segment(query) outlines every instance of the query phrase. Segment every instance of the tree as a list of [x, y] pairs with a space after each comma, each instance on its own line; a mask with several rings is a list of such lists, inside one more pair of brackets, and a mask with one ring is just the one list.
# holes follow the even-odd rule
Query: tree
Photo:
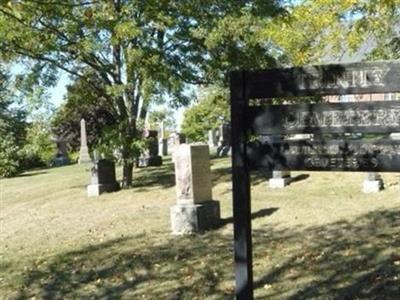
[[[112, 0], [106, 1], [73, 0], [65, 2], [45, 1], [3, 1], [0, 10], [0, 52], [5, 60], [21, 59], [36, 62], [33, 69], [44, 78], [54, 79], [54, 70], [61, 70], [85, 81], [92, 87], [92, 91], [109, 103], [110, 111], [117, 122], [117, 135], [122, 147], [123, 171], [123, 186], [130, 186], [132, 182], [132, 169], [135, 158], [131, 153], [137, 153], [138, 125], [146, 116], [151, 101], [161, 101], [169, 94], [175, 105], [188, 103], [190, 99], [185, 94], [187, 84], [204, 84], [226, 80], [229, 71], [239, 68], [267, 67], [274, 64], [274, 59], [269, 55], [270, 45], [259, 38], [258, 31], [264, 27], [268, 18], [282, 12], [276, 1], [219, 1], [215, 0], [195, 1], [160, 1]], [[101, 86], [91, 82], [86, 72], [89, 68], [101, 81]]]
[[12, 108], [11, 104], [13, 103], [13, 95], [11, 89], [11, 82], [9, 74], [8, 75], [3, 66], [0, 66], [0, 177], [8, 177], [17, 174], [20, 170], [20, 163], [21, 157], [20, 152], [25, 142], [26, 136], [26, 122], [25, 120], [26, 114], [24, 110], [16, 107]]
[[222, 124], [230, 120], [228, 96], [228, 92], [227, 89], [219, 86], [210, 86], [210, 87], [202, 89], [199, 98], [199, 102], [194, 105], [185, 111], [184, 117], [181, 128], [182, 132], [186, 135], [186, 137], [192, 141], [200, 141], [207, 142], [207, 134], [209, 130], [217, 128]]
[[[103, 131], [107, 126], [116, 125], [116, 120], [111, 112], [112, 108], [104, 97], [99, 97], [96, 92], [92, 90], [90, 85], [84, 80], [78, 78], [71, 84], [67, 86], [67, 93], [65, 97], [65, 101], [57, 111], [52, 121], [53, 132], [67, 141], [70, 148], [75, 151], [79, 151], [80, 143], [80, 121], [83, 117], [86, 122], [87, 136], [87, 140], [89, 148], [97, 147]], [[90, 79], [93, 85], [101, 85], [101, 80], [92, 73]]]
[[288, 14], [278, 16], [271, 21], [261, 34], [265, 40], [268, 40], [276, 46], [276, 52], [282, 53], [282, 63], [293, 65], [302, 65], [310, 63], [315, 63], [325, 60], [336, 60], [344, 53], [355, 53], [362, 47], [369, 47], [370, 56], [365, 55], [364, 58], [377, 59], [399, 59], [399, 44], [400, 34], [399, 30], [400, 16], [400, 5], [399, 0], [373, 1], [365, 0], [344, 0], [340, 1], [326, 0], [303, 0], [295, 2], [288, 10]]
[[56, 151], [56, 147], [55, 143], [52, 139], [52, 136], [50, 122], [45, 118], [37, 118], [30, 123], [27, 129], [26, 142], [22, 150], [22, 166], [24, 169], [28, 169], [46, 166], [50, 165], [55, 155]]
[[176, 122], [174, 118], [174, 112], [172, 109], [166, 108], [162, 108], [157, 110], [152, 110], [149, 112], [148, 123], [148, 127], [152, 129], [157, 129], [157, 131], [160, 127], [162, 123], [163, 124], [164, 130], [168, 132], [172, 132], [176, 130]]

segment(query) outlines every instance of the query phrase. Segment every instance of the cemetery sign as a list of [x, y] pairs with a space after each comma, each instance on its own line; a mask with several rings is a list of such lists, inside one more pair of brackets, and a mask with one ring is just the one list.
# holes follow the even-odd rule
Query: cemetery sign
[[[400, 101], [383, 101], [351, 103], [309, 103], [286, 105], [262, 105], [277, 98], [281, 99], [301, 97], [318, 97], [334, 95], [378, 94], [400, 92], [400, 61], [386, 61], [382, 62], [327, 65], [256, 71], [232, 72], [231, 77], [232, 165], [233, 171], [233, 197], [236, 299], [253, 299], [252, 249], [251, 236], [250, 180], [249, 171], [258, 169], [269, 170], [295, 170], [393, 172], [400, 172], [400, 141], [388, 138], [390, 133], [400, 132]], [[296, 140], [286, 138], [294, 134], [309, 134], [312, 138]], [[369, 138], [363, 138], [361, 134], [366, 134]]]

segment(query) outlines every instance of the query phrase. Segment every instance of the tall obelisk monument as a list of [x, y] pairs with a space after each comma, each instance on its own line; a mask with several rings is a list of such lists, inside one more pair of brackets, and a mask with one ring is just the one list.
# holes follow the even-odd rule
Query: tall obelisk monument
[[80, 123], [81, 135], [81, 143], [79, 159], [78, 164], [87, 163], [91, 162], [91, 159], [89, 155], [87, 143], [86, 123], [84, 119], [81, 119]]

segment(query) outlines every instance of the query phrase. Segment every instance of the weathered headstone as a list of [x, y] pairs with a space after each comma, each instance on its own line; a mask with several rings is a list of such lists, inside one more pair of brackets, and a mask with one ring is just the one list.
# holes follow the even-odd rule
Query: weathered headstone
[[172, 149], [172, 160], [175, 161], [175, 149], [180, 145], [186, 142], [186, 136], [180, 133], [175, 132], [171, 134], [169, 138], [171, 146], [170, 148]]
[[175, 151], [175, 171], [177, 204], [171, 207], [171, 218], [172, 232], [175, 234], [188, 234], [212, 228], [218, 225], [220, 218], [220, 212], [219, 201], [212, 201], [212, 192], [211, 177], [209, 157], [209, 149], [207, 145], [194, 145], [184, 144], [177, 147]]
[[283, 188], [287, 186], [290, 182], [292, 180], [291, 176], [290, 171], [282, 171], [274, 170], [272, 173], [272, 177], [273, 178], [269, 179], [269, 187], [272, 188]]
[[93, 166], [91, 170], [91, 183], [87, 187], [88, 197], [94, 197], [99, 195], [105, 192], [111, 192], [119, 190], [120, 187], [118, 182], [116, 180], [115, 169], [115, 165], [113, 161], [108, 160], [104, 159], [100, 159], [99, 161], [95, 161]]
[[159, 153], [163, 156], [167, 156], [168, 154], [168, 141], [165, 137], [165, 133], [164, 122], [161, 122], [160, 126], [160, 130], [159, 147]]
[[208, 144], [210, 148], [211, 149], [216, 150], [218, 146], [218, 142], [216, 129], [212, 129], [208, 131]]
[[80, 153], [78, 162], [79, 164], [92, 162], [91, 161], [91, 159], [89, 155], [87, 143], [86, 123], [84, 119], [81, 119], [80, 123], [81, 135], [81, 142]]
[[160, 166], [162, 165], [162, 157], [158, 155], [158, 132], [155, 130], [147, 130], [144, 134], [148, 141], [148, 149], [139, 157], [137, 165], [139, 167]]
[[230, 130], [230, 124], [222, 124], [219, 128], [219, 137], [217, 153], [218, 156], [221, 157], [225, 156], [229, 154], [231, 145]]
[[383, 189], [384, 187], [383, 181], [381, 177], [378, 173], [372, 172], [367, 172], [366, 175], [365, 179], [363, 182], [363, 192], [366, 193], [376, 193]]
[[56, 153], [53, 159], [52, 164], [54, 166], [61, 166], [69, 164], [70, 162], [67, 151], [67, 143], [63, 138], [59, 137], [56, 137], [52, 139], [56, 144]]

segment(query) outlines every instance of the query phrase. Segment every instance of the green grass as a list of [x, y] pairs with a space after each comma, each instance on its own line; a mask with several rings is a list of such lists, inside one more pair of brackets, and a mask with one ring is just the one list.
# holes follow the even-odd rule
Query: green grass
[[[89, 180], [89, 167], [77, 165], [31, 172], [15, 178], [0, 181], [1, 196], [0, 227], [0, 295], [6, 299], [77, 299], [232, 299], [233, 291], [232, 213], [229, 159], [213, 159], [212, 163], [213, 181], [213, 197], [221, 203], [223, 223], [219, 229], [188, 237], [177, 237], [170, 234], [169, 208], [175, 203], [173, 168], [169, 160], [163, 167], [135, 170], [135, 188], [87, 199], [85, 187]], [[255, 295], [257, 299], [397, 299], [400, 292], [400, 174], [384, 174], [386, 189], [378, 194], [367, 195], [360, 193], [363, 177], [362, 173], [329, 173], [307, 172], [310, 177], [301, 176], [302, 172], [293, 172], [301, 179], [283, 190], [271, 190], [262, 176], [253, 176], [252, 192]]]

